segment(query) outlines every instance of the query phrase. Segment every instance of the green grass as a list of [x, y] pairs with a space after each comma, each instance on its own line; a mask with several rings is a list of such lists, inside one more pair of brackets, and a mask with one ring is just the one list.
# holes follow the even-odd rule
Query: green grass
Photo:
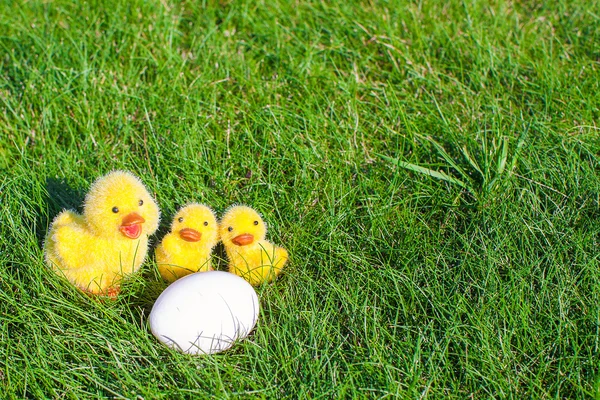
[[[5, 398], [152, 398], [243, 397], [334, 398], [367, 397], [542, 398], [599, 396], [600, 250], [600, 14], [594, 3], [583, 0], [550, 2], [476, 1], [367, 2], [193, 1], [67, 1], [0, 2], [0, 390]], [[163, 222], [153, 244], [164, 234], [177, 206], [193, 200], [210, 204], [220, 215], [232, 203], [250, 204], [263, 214], [269, 226], [268, 238], [288, 249], [292, 259], [279, 281], [259, 289], [262, 312], [254, 334], [224, 354], [202, 357], [183, 356], [159, 344], [148, 330], [147, 315], [162, 288], [151, 256], [115, 302], [99, 302], [78, 292], [45, 267], [41, 246], [50, 221], [62, 208], [77, 208], [94, 178], [113, 169], [129, 169], [141, 177], [162, 206]]]

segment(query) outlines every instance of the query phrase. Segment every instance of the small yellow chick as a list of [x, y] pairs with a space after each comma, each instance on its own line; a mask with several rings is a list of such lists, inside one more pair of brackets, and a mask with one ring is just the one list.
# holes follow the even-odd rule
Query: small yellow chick
[[119, 293], [121, 279], [126, 275], [137, 271], [146, 257], [148, 246], [148, 236], [157, 231], [160, 215], [160, 211], [156, 203], [143, 184], [138, 178], [129, 172], [115, 171], [97, 179], [92, 185], [84, 201], [83, 216], [67, 209], [59, 214], [52, 223], [45, 241], [45, 260], [56, 272], [61, 274], [83, 291], [93, 294], [100, 294], [114, 297]]
[[214, 213], [208, 206], [192, 203], [179, 210], [175, 216], [171, 228], [171, 232], [165, 236], [155, 252], [156, 260], [160, 274], [165, 281], [172, 282], [191, 273], [208, 271], [212, 270], [211, 263], [211, 253], [218, 241], [218, 224]]
[[273, 280], [281, 271], [288, 258], [288, 252], [284, 249], [276, 246], [265, 240], [266, 232], [266, 226], [259, 214], [251, 208], [246, 206], [234, 206], [227, 210], [220, 223], [219, 232], [229, 260], [229, 272], [236, 274], [247, 280], [252, 285], [256, 285]]

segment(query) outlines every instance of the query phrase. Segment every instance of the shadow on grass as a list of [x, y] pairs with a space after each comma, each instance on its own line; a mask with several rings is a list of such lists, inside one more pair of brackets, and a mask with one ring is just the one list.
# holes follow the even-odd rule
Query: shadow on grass
[[72, 209], [81, 212], [83, 207], [83, 203], [85, 196], [85, 192], [80, 189], [75, 189], [63, 181], [60, 181], [54, 178], [48, 178], [46, 181], [46, 195], [44, 201], [39, 205], [40, 209], [36, 211], [39, 219], [36, 225], [36, 236], [39, 244], [43, 249], [43, 243], [45, 239], [50, 222], [62, 211], [66, 209]]
[[[124, 281], [119, 301], [126, 302], [128, 306], [135, 310], [134, 314], [141, 317], [147, 318], [150, 313], [155, 302], [168, 285], [160, 279], [155, 279], [146, 273], [144, 273], [132, 279]], [[139, 280], [145, 280], [144, 284], [140, 284]]]

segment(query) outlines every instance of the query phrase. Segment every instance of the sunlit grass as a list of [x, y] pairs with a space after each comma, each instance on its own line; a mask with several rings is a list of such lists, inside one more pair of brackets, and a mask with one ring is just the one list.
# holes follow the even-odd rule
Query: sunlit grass
[[[1, 3], [0, 9], [0, 387], [7, 398], [189, 398], [217, 396], [313, 398], [376, 397], [598, 397], [600, 188], [599, 77], [600, 23], [591, 1], [539, 4], [516, 2], [191, 2], [50, 2]], [[177, 207], [191, 201], [207, 203], [220, 215], [233, 203], [250, 205], [262, 213], [269, 228], [268, 239], [287, 248], [292, 258], [278, 282], [257, 289], [263, 310], [252, 336], [221, 355], [189, 357], [162, 346], [150, 333], [146, 319], [154, 301], [164, 288], [151, 256], [115, 302], [95, 301], [71, 287], [45, 268], [41, 247], [50, 221], [63, 208], [77, 209], [94, 178], [113, 169], [130, 169], [144, 181], [162, 208], [163, 221], [153, 243], [163, 236]], [[216, 266], [225, 270], [224, 250], [218, 246]]]

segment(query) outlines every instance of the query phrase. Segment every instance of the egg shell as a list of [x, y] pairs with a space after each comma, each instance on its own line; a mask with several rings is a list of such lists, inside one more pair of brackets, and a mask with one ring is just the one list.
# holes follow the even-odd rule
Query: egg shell
[[150, 327], [153, 335], [168, 346], [189, 354], [213, 354], [229, 349], [235, 341], [245, 338], [253, 329], [257, 321], [259, 313], [259, 304], [257, 295], [253, 287], [242, 278], [230, 273], [221, 271], [198, 272], [184, 277], [174, 282], [163, 291], [156, 301], [149, 316]]

